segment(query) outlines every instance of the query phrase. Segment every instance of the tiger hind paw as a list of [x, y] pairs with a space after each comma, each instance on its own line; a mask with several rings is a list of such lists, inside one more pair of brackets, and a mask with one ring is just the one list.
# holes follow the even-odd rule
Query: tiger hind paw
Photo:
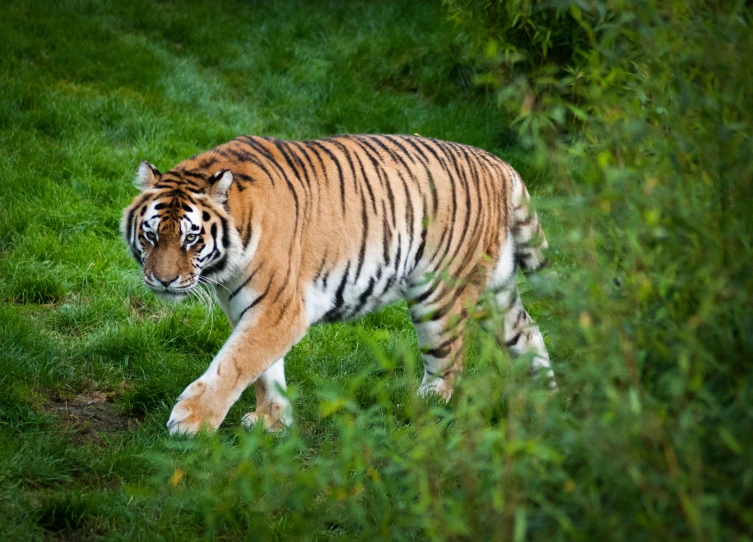
[[292, 413], [289, 405], [280, 405], [274, 404], [266, 405], [262, 410], [258, 410], [245, 414], [240, 422], [245, 429], [250, 429], [259, 423], [263, 423], [264, 429], [269, 432], [280, 432], [292, 425]]

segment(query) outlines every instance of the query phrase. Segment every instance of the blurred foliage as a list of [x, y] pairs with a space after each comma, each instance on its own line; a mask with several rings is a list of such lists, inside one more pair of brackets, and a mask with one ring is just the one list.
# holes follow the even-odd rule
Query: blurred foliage
[[[592, 10], [583, 11], [577, 2], [560, 2], [533, 0], [444, 0], [450, 18], [458, 25], [463, 42], [484, 51], [484, 59], [491, 61], [505, 61], [511, 64], [524, 63], [526, 69], [538, 68], [550, 64], [564, 66], [577, 60], [580, 52], [589, 47], [593, 43]], [[606, 13], [604, 5], [599, 5], [595, 11], [596, 15], [603, 17]]]
[[584, 101], [579, 91], [583, 81], [581, 65], [589, 52], [597, 46], [597, 28], [612, 22], [614, 13], [605, 3], [568, 2], [533, 0], [443, 0], [451, 17], [459, 31], [459, 41], [464, 44], [467, 59], [477, 65], [476, 84], [496, 91], [498, 102], [517, 118], [526, 143], [546, 129], [550, 134], [555, 127], [561, 127], [567, 118], [583, 120], [584, 114], [580, 107]]
[[[564, 335], [580, 338], [570, 379], [585, 410], [576, 415], [582, 428], [592, 426], [587, 440], [593, 465], [579, 476], [600, 481], [601, 504], [613, 503], [602, 519], [613, 537], [627, 537], [628, 528], [669, 538], [717, 539], [738, 537], [753, 530], [753, 432], [753, 383], [749, 363], [753, 346], [751, 247], [753, 231], [753, 50], [752, 13], [746, 2], [679, 1], [532, 2], [517, 19], [508, 17], [516, 2], [445, 2], [467, 33], [483, 26], [480, 41], [469, 40], [468, 49], [488, 71], [479, 78], [494, 87], [502, 107], [517, 116], [518, 130], [539, 164], [557, 180], [550, 191], [559, 198], [539, 201], [568, 233], [555, 243], [567, 268], [559, 269], [562, 283], [546, 285], [561, 298], [553, 306]], [[629, 517], [618, 503], [633, 487], [636, 511]], [[605, 477], [594, 468], [598, 456], [613, 463], [613, 476]], [[565, 49], [562, 55], [547, 54], [558, 43]], [[531, 34], [532, 42], [520, 44], [520, 32]], [[570, 40], [560, 30], [575, 29]], [[527, 62], [512, 62], [518, 52]], [[596, 370], [599, 382], [586, 377]]]

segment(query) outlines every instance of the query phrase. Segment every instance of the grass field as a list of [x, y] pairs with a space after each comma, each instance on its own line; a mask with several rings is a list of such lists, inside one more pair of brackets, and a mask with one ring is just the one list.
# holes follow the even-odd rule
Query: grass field
[[[724, 453], [712, 453], [695, 441], [696, 400], [718, 407], [720, 419], [748, 419], [750, 384], [742, 382], [735, 398], [664, 397], [660, 380], [638, 387], [630, 361], [642, 368], [648, 354], [620, 334], [602, 344], [594, 326], [609, 324], [609, 315], [591, 314], [587, 299], [623, 299], [597, 278], [578, 278], [574, 259], [556, 247], [581, 241], [594, 256], [603, 247], [585, 230], [568, 230], [545, 201], [566, 202], [552, 170], [524, 152], [490, 96], [476, 87], [441, 4], [428, 2], [215, 2], [32, 0], [5, 2], [0, 9], [0, 470], [0, 528], [7, 539], [192, 539], [198, 537], [281, 539], [481, 539], [600, 538], [633, 540], [660, 537], [670, 520], [678, 538], [718, 539], [751, 526], [748, 434], [705, 420]], [[510, 362], [475, 328], [464, 386], [450, 406], [415, 400], [418, 381], [417, 348], [405, 305], [399, 304], [355, 322], [316, 327], [285, 359], [296, 423], [281, 437], [239, 429], [240, 416], [254, 407], [252, 389], [234, 406], [218, 434], [193, 440], [167, 438], [165, 425], [175, 397], [207, 366], [230, 332], [222, 311], [192, 301], [176, 306], [160, 304], [146, 288], [117, 231], [121, 210], [137, 192], [131, 183], [138, 162], [145, 158], [164, 170], [191, 155], [244, 133], [302, 139], [342, 133], [415, 133], [475, 145], [493, 152], [517, 167], [541, 205], [555, 269], [583, 289], [567, 309], [557, 307], [558, 293], [539, 279], [521, 282], [523, 298], [545, 335], [564, 392], [554, 400], [528, 382], [526, 368]], [[740, 484], [740, 492], [705, 498], [704, 483], [720, 489]], [[679, 359], [683, 383], [696, 375]], [[645, 313], [625, 321], [633, 330]], [[632, 314], [631, 299], [623, 300], [624, 314]]]

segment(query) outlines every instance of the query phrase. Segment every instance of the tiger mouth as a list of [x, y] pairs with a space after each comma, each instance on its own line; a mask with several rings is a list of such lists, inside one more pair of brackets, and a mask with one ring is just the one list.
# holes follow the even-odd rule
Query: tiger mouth
[[184, 299], [196, 288], [197, 284], [193, 284], [185, 287], [167, 289], [167, 288], [158, 289], [149, 285], [149, 287], [158, 298], [165, 301], [180, 301]]
[[182, 291], [178, 291], [178, 292], [166, 290], [156, 291], [155, 289], [154, 293], [160, 300], [172, 302], [176, 302], [181, 301], [187, 297], [191, 290]]

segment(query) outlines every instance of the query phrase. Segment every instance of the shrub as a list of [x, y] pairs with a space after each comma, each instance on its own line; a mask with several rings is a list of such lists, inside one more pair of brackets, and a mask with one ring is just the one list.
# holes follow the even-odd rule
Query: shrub
[[[606, 514], [612, 537], [663, 530], [665, 537], [708, 539], [750, 531], [752, 518], [740, 503], [751, 504], [753, 475], [745, 450], [751, 449], [750, 408], [753, 383], [747, 364], [751, 351], [751, 233], [753, 229], [753, 137], [753, 37], [750, 12], [743, 3], [696, 2], [627, 1], [540, 3], [541, 13], [571, 14], [589, 37], [589, 44], [565, 60], [574, 63], [563, 76], [563, 65], [549, 61], [531, 44], [539, 63], [520, 67], [513, 82], [493, 77], [502, 106], [515, 111], [522, 138], [530, 144], [534, 169], [557, 179], [548, 192], [561, 196], [548, 209], [550, 219], [564, 230], [552, 245], [558, 247], [560, 282], [551, 279], [545, 287], [560, 298], [552, 306], [560, 333], [572, 354], [573, 370], [567, 377], [576, 394], [570, 407], [577, 420], [568, 440], [590, 463], [570, 476], [576, 486], [596, 482], [602, 506], [609, 502], [616, 515]], [[631, 488], [640, 503], [629, 518], [620, 516]], [[496, 27], [489, 18], [490, 29], [515, 39], [515, 27]], [[478, 4], [467, 3], [468, 11], [460, 20], [472, 20], [478, 13]], [[505, 57], [494, 57], [500, 66], [506, 66]], [[539, 17], [535, 24], [547, 25], [547, 19]], [[479, 58], [489, 58], [475, 45]]]

